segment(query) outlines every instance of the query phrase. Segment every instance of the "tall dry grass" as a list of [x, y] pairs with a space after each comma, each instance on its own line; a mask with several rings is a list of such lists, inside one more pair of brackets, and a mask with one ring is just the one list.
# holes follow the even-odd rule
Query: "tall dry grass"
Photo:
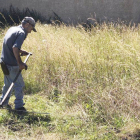
[[[74, 123], [74, 119], [69, 122], [69, 126], [63, 127], [63, 123], [57, 126], [58, 133], [59, 132], [69, 133], [71, 135], [76, 135], [76, 133], [81, 133], [78, 135], [92, 139], [96, 138], [105, 139], [114, 139], [112, 137], [123, 134], [122, 130], [127, 131], [129, 124], [133, 127], [139, 122], [140, 112], [139, 110], [140, 106], [140, 87], [139, 83], [140, 79], [139, 71], [140, 67], [140, 46], [140, 31], [139, 27], [116, 24], [111, 23], [107, 25], [108, 24], [97, 25], [96, 27], [92, 28], [90, 32], [86, 32], [83, 27], [80, 26], [74, 27], [62, 25], [61, 26], [43, 25], [38, 22], [36, 27], [38, 32], [30, 34], [24, 42], [23, 49], [33, 53], [33, 55], [28, 62], [29, 68], [27, 72], [22, 72], [25, 79], [26, 86], [25, 93], [31, 95], [40, 92], [42, 96], [56, 103], [61, 108], [58, 112], [60, 119], [64, 114], [68, 114], [73, 117], [77, 112], [81, 120]], [[73, 121], [75, 128], [70, 125]], [[112, 129], [114, 133], [109, 133]], [[52, 111], [55, 117], [55, 112]], [[2, 34], [1, 40], [4, 35]], [[2, 32], [6, 32], [3, 29]], [[79, 130], [75, 129], [79, 127]], [[119, 130], [119, 132], [115, 131]]]

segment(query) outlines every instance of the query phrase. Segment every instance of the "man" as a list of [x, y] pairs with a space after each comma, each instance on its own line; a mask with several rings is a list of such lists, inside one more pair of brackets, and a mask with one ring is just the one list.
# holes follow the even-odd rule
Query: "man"
[[[21, 25], [13, 27], [10, 28], [7, 32], [4, 38], [2, 51], [1, 56], [1, 61], [4, 62], [8, 69], [9, 73], [9, 75], [4, 75], [4, 85], [2, 91], [1, 102], [3, 98], [7, 91], [10, 86], [10, 85], [17, 74], [19, 70], [27, 69], [27, 65], [21, 61], [21, 56], [25, 56], [29, 53], [21, 49], [21, 47], [24, 41], [28, 34], [29, 33], [31, 33], [32, 29], [35, 33], [36, 32], [35, 25], [35, 20], [31, 17], [25, 17], [22, 21]], [[23, 92], [24, 82], [21, 74], [20, 74], [14, 85], [13, 89], [14, 89], [16, 99], [14, 100], [15, 108], [17, 110], [27, 111], [26, 110], [23, 106], [24, 106], [23, 97]], [[3, 105], [7, 106], [10, 98], [11, 91], [10, 93], [4, 102]]]

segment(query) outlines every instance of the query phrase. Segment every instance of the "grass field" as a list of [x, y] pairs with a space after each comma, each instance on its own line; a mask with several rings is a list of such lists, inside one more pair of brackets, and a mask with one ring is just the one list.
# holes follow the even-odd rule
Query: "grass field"
[[[0, 110], [0, 139], [5, 140], [68, 140], [119, 140], [140, 139], [140, 87], [140, 28], [123, 24], [114, 24], [112, 23], [99, 25], [86, 32], [80, 24], [76, 27], [62, 25], [60, 26], [54, 26], [37, 23], [36, 27], [38, 32], [29, 34], [22, 47], [21, 48], [33, 53], [27, 63], [28, 65], [28, 70], [22, 72], [25, 83], [25, 106], [29, 111], [46, 112], [50, 114], [44, 114], [32, 113], [20, 116], [16, 114], [3, 109]], [[0, 43], [2, 47], [3, 38], [8, 28], [7, 26], [5, 29], [0, 28]], [[3, 85], [3, 75], [0, 69], [0, 89]], [[11, 96], [10, 103], [14, 108], [14, 96]], [[2, 48], [0, 47], [0, 52]]]

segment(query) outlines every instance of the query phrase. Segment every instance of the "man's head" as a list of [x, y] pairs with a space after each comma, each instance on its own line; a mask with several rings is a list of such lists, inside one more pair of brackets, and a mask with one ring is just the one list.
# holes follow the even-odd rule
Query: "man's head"
[[31, 17], [25, 17], [22, 21], [22, 25], [25, 30], [29, 33], [31, 33], [32, 29], [34, 32], [37, 32], [35, 28], [35, 20]]

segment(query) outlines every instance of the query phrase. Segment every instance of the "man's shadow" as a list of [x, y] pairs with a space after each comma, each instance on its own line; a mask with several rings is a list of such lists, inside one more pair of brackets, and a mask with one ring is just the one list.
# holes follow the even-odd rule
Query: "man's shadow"
[[49, 113], [44, 114], [40, 113], [39, 115], [39, 113], [29, 112], [18, 112], [14, 110], [7, 110], [10, 116], [10, 118], [7, 122], [6, 121], [4, 125], [8, 127], [8, 129], [11, 129], [9, 130], [16, 132], [14, 131], [19, 131], [28, 126], [29, 127], [33, 126], [34, 125], [40, 127], [38, 126], [42, 126], [46, 127], [49, 126], [49, 122], [51, 121], [51, 118]]

